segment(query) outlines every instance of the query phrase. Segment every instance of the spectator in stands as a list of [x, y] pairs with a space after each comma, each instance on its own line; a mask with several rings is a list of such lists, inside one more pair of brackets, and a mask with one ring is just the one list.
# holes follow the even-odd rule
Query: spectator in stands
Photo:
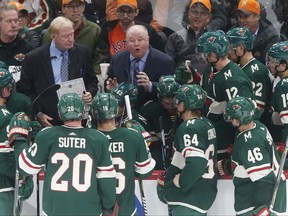
[[[85, 46], [78, 44], [74, 44], [74, 35], [73, 22], [65, 17], [59, 16], [52, 21], [48, 31], [50, 34], [52, 39], [51, 43], [40, 46], [29, 53], [23, 63], [22, 71], [19, 86], [19, 91], [27, 95], [33, 100], [51, 85], [58, 84], [70, 80], [82, 77], [85, 85], [86, 91], [82, 98], [85, 103], [90, 103], [97, 92], [97, 87], [98, 81], [93, 69], [87, 48]], [[47, 94], [39, 99], [39, 106], [36, 107], [37, 119], [43, 126], [60, 125], [62, 122], [58, 114], [57, 107], [57, 103], [58, 99], [55, 91], [49, 94], [47, 98]]]
[[[227, 31], [230, 26], [230, 21], [228, 5], [225, 2], [221, 1], [214, 0], [210, 0], [211, 6], [211, 12], [210, 12], [212, 15], [210, 22], [206, 27], [209, 31], [214, 30], [218, 30]], [[190, 2], [188, 2], [186, 6], [185, 12], [183, 18], [182, 25], [185, 27], [189, 22], [188, 18], [188, 14], [190, 9]], [[198, 2], [204, 3], [202, 2], [207, 2], [207, 0], [199, 0]]]
[[41, 38], [38, 33], [32, 30], [28, 30], [30, 29], [27, 27], [29, 21], [28, 12], [27, 10], [23, 8], [23, 5], [18, 2], [13, 1], [8, 4], [13, 4], [17, 7], [18, 11], [19, 26], [19, 30], [18, 35], [24, 39], [30, 46], [34, 48], [38, 47], [41, 43]]
[[29, 19], [28, 28], [35, 31], [40, 35], [42, 35], [44, 30], [48, 28], [50, 23], [55, 15], [54, 16], [52, 7], [51, 3], [51, 0], [18, 0], [18, 2], [22, 3], [24, 8], [28, 11], [29, 15]]
[[[85, 7], [84, 0], [62, 0], [62, 11], [64, 16], [69, 19], [74, 23], [74, 34], [75, 42], [84, 45], [88, 48], [89, 53], [93, 63], [93, 67], [96, 74], [101, 74], [100, 67], [100, 59], [99, 54], [97, 50], [98, 41], [101, 30], [100, 26], [92, 22], [87, 20], [83, 15]], [[50, 37], [49, 32], [45, 32], [43, 39], [43, 45], [51, 41]]]
[[1, 28], [0, 35], [0, 60], [4, 62], [8, 66], [9, 70], [12, 74], [16, 83], [20, 79], [21, 65], [25, 57], [25, 54], [32, 50], [32, 47], [21, 38], [18, 34], [19, 30], [18, 21], [18, 11], [15, 5], [8, 4], [4, 4], [0, 6], [0, 30]]
[[274, 11], [278, 21], [283, 25], [281, 25], [280, 34], [281, 40], [286, 41], [284, 40], [288, 40], [288, 1], [286, 0], [275, 0], [277, 1], [273, 1], [273, 5], [272, 7]]
[[238, 5], [238, 22], [237, 26], [245, 27], [251, 31], [253, 36], [253, 47], [252, 52], [254, 57], [261, 62], [265, 64], [265, 60], [266, 54], [271, 45], [279, 41], [279, 36], [273, 24], [266, 22], [260, 18], [260, 3], [255, 0], [241, 0]]
[[106, 14], [105, 15], [106, 5], [106, 0], [85, 0], [85, 7], [84, 14], [85, 18], [92, 22], [93, 22], [101, 26], [105, 20]]
[[113, 89], [120, 83], [127, 81], [135, 85], [138, 85], [139, 93], [135, 108], [137, 109], [150, 99], [157, 98], [157, 87], [160, 77], [164, 75], [172, 75], [174, 72], [175, 64], [172, 58], [166, 54], [159, 51], [149, 45], [149, 39], [148, 30], [142, 25], [132, 25], [127, 31], [126, 35], [127, 41], [127, 49], [114, 55], [111, 60], [110, 65], [107, 72], [108, 76], [106, 83], [105, 81], [106, 88], [109, 92]]
[[102, 29], [101, 35], [99, 41], [99, 51], [101, 55], [101, 62], [109, 62], [114, 55], [119, 52], [127, 49], [126, 32], [129, 27], [136, 24], [145, 26], [148, 31], [150, 44], [152, 47], [164, 52], [164, 44], [161, 36], [157, 33], [155, 29], [148, 24], [140, 22], [134, 19], [138, 15], [139, 11], [138, 7], [137, 0], [118, 0], [117, 5], [117, 11], [118, 20], [109, 21], [103, 24]]
[[189, 24], [184, 28], [174, 33], [169, 36], [165, 46], [165, 52], [173, 58], [177, 66], [183, 65], [185, 62], [185, 60], [190, 60], [193, 66], [201, 72], [204, 67], [206, 66], [205, 62], [200, 60], [195, 52], [195, 49], [197, 45], [197, 40], [203, 33], [207, 31], [206, 27], [209, 23], [211, 19], [211, 5], [210, 0], [201, 0], [203, 1], [196, 0], [191, 1], [189, 13], [188, 12]]

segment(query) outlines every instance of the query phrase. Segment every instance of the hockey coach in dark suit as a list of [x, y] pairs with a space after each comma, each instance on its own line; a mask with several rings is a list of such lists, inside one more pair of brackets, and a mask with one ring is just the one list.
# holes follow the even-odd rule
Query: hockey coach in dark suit
[[[46, 89], [50, 86], [61, 83], [65, 81], [82, 77], [83, 78], [86, 90], [82, 98], [85, 103], [90, 103], [97, 92], [97, 88], [98, 80], [96, 76], [86, 47], [78, 44], [74, 44], [74, 34], [73, 23], [68, 19], [64, 17], [57, 17], [52, 21], [48, 30], [52, 39], [51, 43], [35, 49], [27, 54], [22, 66], [22, 70], [19, 83], [17, 90], [29, 96], [33, 100]], [[58, 125], [62, 123], [58, 115], [57, 106], [58, 99], [56, 91], [54, 90], [40, 97], [38, 106], [35, 107], [35, 111], [38, 121], [44, 126]]]
[[175, 66], [174, 60], [166, 54], [155, 49], [149, 45], [149, 38], [147, 30], [143, 25], [133, 25], [126, 31], [127, 46], [127, 50], [115, 54], [112, 58], [107, 73], [108, 77], [105, 83], [106, 90], [111, 91], [117, 84], [126, 81], [138, 86], [139, 92], [136, 108], [138, 108], [148, 101], [157, 97], [157, 87], [160, 77], [164, 75], [170, 75], [174, 74]]

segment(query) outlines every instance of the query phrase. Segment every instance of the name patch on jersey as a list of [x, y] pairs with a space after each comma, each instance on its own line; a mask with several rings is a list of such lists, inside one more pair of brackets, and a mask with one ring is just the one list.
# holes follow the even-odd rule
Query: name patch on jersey
[[208, 133], [208, 140], [212, 140], [212, 139], [216, 138], [216, 132], [215, 128], [210, 128], [212, 129], [209, 129], [207, 133]]
[[112, 152], [124, 152], [124, 143], [122, 142], [111, 142], [110, 145], [109, 149], [111, 153]]
[[62, 148], [86, 148], [86, 139], [84, 138], [68, 137], [59, 137], [58, 142], [59, 140], [59, 147]]

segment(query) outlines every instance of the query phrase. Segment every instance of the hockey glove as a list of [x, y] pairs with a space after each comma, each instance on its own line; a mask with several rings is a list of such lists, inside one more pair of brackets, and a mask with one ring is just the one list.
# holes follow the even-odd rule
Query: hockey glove
[[34, 186], [33, 177], [31, 176], [27, 177], [26, 177], [25, 181], [24, 179], [19, 189], [19, 192], [18, 193], [20, 197], [20, 200], [23, 201], [29, 198], [31, 195], [33, 191]]
[[[281, 158], [283, 153], [285, 149], [285, 144], [282, 142], [276, 142], [275, 144], [277, 152], [278, 152], [280, 158]], [[284, 169], [288, 169], [288, 159], [286, 158], [284, 165]]]
[[164, 185], [166, 174], [166, 172], [162, 171], [164, 172], [160, 172], [157, 177], [157, 193], [159, 200], [165, 204], [167, 204], [167, 202], [164, 197]]
[[30, 132], [32, 142], [33, 142], [38, 132], [42, 130], [43, 128], [41, 124], [37, 121], [30, 121], [30, 125], [29, 123], [31, 130], [31, 134]]
[[146, 142], [148, 147], [149, 147], [152, 141], [152, 137], [151, 137], [150, 133], [147, 132], [141, 124], [134, 120], [129, 120], [124, 123], [124, 126], [127, 128], [131, 128], [135, 130], [141, 134], [142, 134], [142, 135]]
[[253, 210], [252, 215], [253, 216], [278, 216], [274, 213], [269, 211], [269, 209], [267, 205], [263, 205]]
[[218, 161], [217, 164], [218, 172], [221, 178], [227, 178], [232, 175], [231, 160], [230, 158], [226, 158], [228, 159], [223, 159]]
[[14, 114], [10, 121], [9, 130], [9, 136], [8, 138], [9, 144], [11, 147], [15, 144], [13, 142], [16, 140], [21, 140], [26, 141], [29, 134], [30, 127], [29, 124], [29, 119], [27, 115], [23, 112], [18, 112]]
[[176, 71], [176, 74], [175, 81], [181, 85], [189, 83], [192, 84], [200, 84], [201, 79], [201, 75], [196, 71], [198, 70], [194, 68], [191, 64], [180, 66], [179, 66]]

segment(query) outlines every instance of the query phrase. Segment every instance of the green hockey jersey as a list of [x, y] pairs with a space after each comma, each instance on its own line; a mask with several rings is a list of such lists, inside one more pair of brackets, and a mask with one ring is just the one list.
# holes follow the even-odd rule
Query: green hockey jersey
[[[279, 167], [279, 156], [276, 151], [274, 142], [268, 130], [262, 123], [255, 121], [253, 128], [239, 133], [235, 140], [232, 155], [233, 181], [235, 188], [234, 197], [235, 195], [235, 202], [234, 207], [238, 215], [246, 213], [265, 204], [269, 206], [272, 198], [273, 187], [274, 188]], [[286, 182], [284, 174], [282, 174], [282, 179], [279, 187], [275, 204], [273, 210], [277, 212], [286, 212]]]
[[[180, 125], [176, 132], [174, 143], [175, 152], [171, 163], [167, 170], [166, 178], [164, 188], [164, 195], [169, 205], [173, 207], [174, 206], [181, 205], [199, 212], [205, 214], [212, 205], [216, 197], [217, 191], [216, 162], [217, 164], [216, 152], [217, 146], [215, 129], [212, 123], [207, 118], [200, 118], [192, 119], [184, 122]], [[179, 179], [180, 188], [176, 187], [173, 182], [174, 177], [178, 174], [180, 174], [180, 181]]]
[[263, 112], [267, 102], [271, 101], [270, 100], [272, 88], [272, 83], [270, 79], [269, 74], [270, 73], [267, 67], [263, 64], [254, 58], [252, 58], [247, 64], [242, 67], [243, 70], [250, 79], [252, 82], [252, 84], [254, 95], [258, 110], [262, 113]]
[[102, 209], [112, 209], [116, 198], [116, 173], [113, 166], [109, 149], [109, 141], [103, 134], [96, 130], [82, 127], [76, 128], [64, 126], [47, 127], [38, 133], [33, 144], [29, 148], [23, 144], [15, 143], [15, 157], [19, 160], [20, 173], [36, 174], [43, 168], [45, 168], [45, 174], [43, 194], [43, 211], [48, 215], [101, 215]]
[[13, 150], [13, 148], [7, 146], [7, 142], [9, 130], [10, 119], [12, 118], [12, 114], [7, 110], [5, 106], [0, 106], [0, 193], [3, 192], [10, 191], [14, 190], [15, 179], [15, 172], [16, 168]]
[[110, 150], [114, 166], [117, 173], [117, 186], [116, 190], [117, 196], [117, 203], [119, 207], [118, 216], [133, 215], [136, 213], [135, 196], [134, 192], [135, 188], [134, 177], [145, 178], [151, 175], [154, 169], [155, 163], [154, 159], [152, 159], [148, 148], [146, 144], [142, 135], [138, 132], [136, 130], [124, 128], [117, 128], [109, 132], [103, 131], [109, 140], [110, 144]]

